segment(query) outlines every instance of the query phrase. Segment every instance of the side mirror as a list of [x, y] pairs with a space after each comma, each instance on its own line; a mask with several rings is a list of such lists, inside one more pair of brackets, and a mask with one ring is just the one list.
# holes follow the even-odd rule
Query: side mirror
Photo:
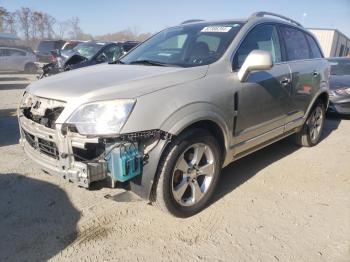
[[270, 52], [261, 50], [254, 50], [249, 53], [242, 66], [238, 72], [238, 77], [241, 82], [242, 82], [246, 81], [248, 77], [250, 72], [260, 70], [268, 70], [272, 68], [273, 66], [272, 56]]

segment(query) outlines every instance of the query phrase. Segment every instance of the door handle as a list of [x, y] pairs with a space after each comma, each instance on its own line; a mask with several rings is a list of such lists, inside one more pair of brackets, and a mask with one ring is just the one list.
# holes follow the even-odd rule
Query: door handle
[[284, 77], [280, 82], [281, 85], [285, 87], [289, 85], [291, 83], [291, 79], [290, 78]]
[[318, 77], [320, 73], [316, 71], [315, 71], [311, 74], [315, 77]]

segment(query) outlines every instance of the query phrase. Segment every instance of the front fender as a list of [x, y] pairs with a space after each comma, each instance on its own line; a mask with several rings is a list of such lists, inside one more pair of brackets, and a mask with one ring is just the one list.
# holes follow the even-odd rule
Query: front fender
[[161, 125], [160, 129], [174, 135], [178, 135], [179, 134], [188, 127], [197, 122], [204, 121], [209, 121], [214, 122], [218, 126], [219, 126], [224, 136], [225, 144], [226, 148], [230, 147], [229, 146], [229, 134], [230, 134], [228, 125], [225, 119], [225, 114], [218, 107], [213, 104], [206, 102], [199, 102], [195, 103], [189, 104], [179, 109], [168, 117]]

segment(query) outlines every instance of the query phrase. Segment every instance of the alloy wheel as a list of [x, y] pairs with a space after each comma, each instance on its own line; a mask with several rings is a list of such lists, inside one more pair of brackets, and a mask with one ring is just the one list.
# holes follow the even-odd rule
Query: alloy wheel
[[172, 193], [175, 200], [182, 206], [192, 206], [200, 201], [207, 192], [212, 182], [215, 170], [214, 159], [214, 155], [212, 149], [208, 145], [201, 143], [196, 143], [187, 148], [180, 156], [175, 166], [172, 178]]

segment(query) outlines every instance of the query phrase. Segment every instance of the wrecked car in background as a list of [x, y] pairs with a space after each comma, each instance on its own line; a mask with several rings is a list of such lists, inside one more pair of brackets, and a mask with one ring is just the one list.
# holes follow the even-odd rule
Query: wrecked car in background
[[53, 50], [51, 54], [55, 57], [55, 61], [42, 67], [42, 71], [43, 69], [42, 75], [38, 78], [42, 78], [47, 76], [56, 74], [62, 72], [84, 67], [108, 62], [110, 63], [116, 61], [127, 52], [139, 43], [135, 41], [119, 42], [110, 42], [92, 41], [88, 41], [79, 44], [75, 47], [71, 49], [67, 50]]
[[[197, 213], [208, 204], [215, 191], [221, 168], [238, 159], [287, 136], [293, 135], [299, 145], [311, 147], [319, 142], [328, 105], [328, 91], [329, 65], [314, 37], [298, 23], [288, 18], [270, 13], [261, 12], [253, 14], [248, 20], [191, 21], [162, 31], [141, 44], [115, 63], [85, 68], [50, 77], [33, 83], [26, 89], [18, 111], [21, 136], [20, 142], [28, 156], [45, 170], [86, 188], [94, 181], [109, 179], [112, 186], [120, 182], [142, 197], [154, 203], [163, 210], [177, 216], [187, 217]], [[91, 56], [87, 50], [80, 55]]]

